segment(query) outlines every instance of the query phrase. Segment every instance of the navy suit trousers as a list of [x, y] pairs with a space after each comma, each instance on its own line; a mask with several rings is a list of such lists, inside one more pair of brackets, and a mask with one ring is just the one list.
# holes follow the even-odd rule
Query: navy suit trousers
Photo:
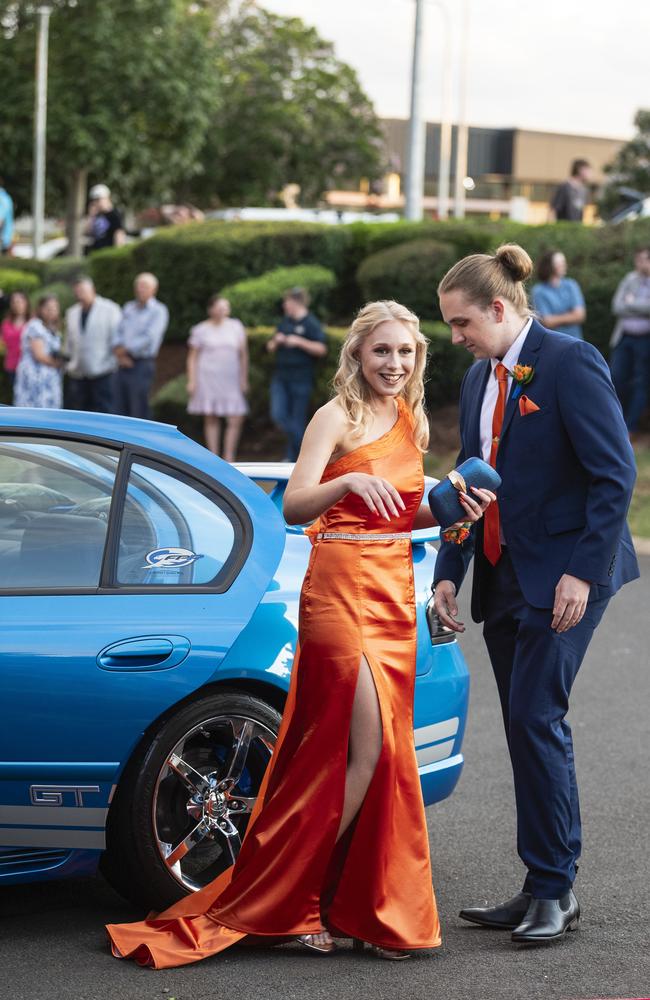
[[590, 602], [581, 623], [560, 635], [551, 629], [552, 610], [533, 608], [523, 597], [508, 552], [505, 548], [497, 566], [489, 570], [490, 579], [484, 581], [486, 598], [484, 636], [497, 684], [513, 771], [517, 813], [517, 851], [529, 871], [523, 888], [537, 898], [560, 898], [572, 887], [581, 850], [581, 822], [571, 729], [565, 718], [572, 686], [591, 639], [608, 603], [608, 598]]

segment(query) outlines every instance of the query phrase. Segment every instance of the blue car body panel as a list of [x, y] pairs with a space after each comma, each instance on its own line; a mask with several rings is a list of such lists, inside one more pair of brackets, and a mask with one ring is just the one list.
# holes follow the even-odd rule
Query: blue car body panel
[[[296, 643], [299, 594], [311, 544], [299, 528], [288, 530], [280, 514], [283, 481], [268, 496], [250, 479], [168, 425], [98, 414], [4, 408], [0, 409], [0, 442], [16, 434], [94, 440], [158, 458], [169, 467], [194, 470], [230, 491], [243, 506], [253, 528], [247, 559], [225, 592], [145, 592], [17, 593], [0, 576], [0, 682], [2, 690], [0, 740], [0, 883], [25, 882], [93, 872], [105, 843], [105, 825], [112, 794], [130, 757], [147, 730], [175, 705], [210, 684], [245, 682], [281, 692], [287, 691]], [[414, 570], [418, 608], [418, 654], [415, 700], [415, 743], [425, 804], [440, 800], [453, 790], [462, 769], [462, 744], [468, 700], [468, 671], [456, 641], [432, 646], [424, 615], [435, 557], [432, 546], [414, 533]], [[80, 475], [92, 474], [80, 458], [73, 461]], [[62, 448], [60, 462], [71, 460]]]

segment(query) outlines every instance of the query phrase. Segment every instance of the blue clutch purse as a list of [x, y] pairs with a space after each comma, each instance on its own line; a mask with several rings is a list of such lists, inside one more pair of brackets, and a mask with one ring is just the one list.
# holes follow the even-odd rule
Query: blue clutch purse
[[457, 469], [452, 471], [428, 492], [428, 502], [433, 515], [443, 531], [456, 522], [465, 520], [467, 515], [459, 500], [458, 494], [461, 490], [471, 496], [470, 487], [483, 488], [496, 492], [501, 484], [501, 478], [494, 468], [479, 458], [473, 457], [462, 463]]

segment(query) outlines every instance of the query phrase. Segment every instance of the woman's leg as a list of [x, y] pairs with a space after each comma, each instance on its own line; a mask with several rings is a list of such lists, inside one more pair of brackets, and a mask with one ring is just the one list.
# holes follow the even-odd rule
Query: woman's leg
[[241, 434], [244, 420], [244, 416], [230, 416], [226, 418], [226, 427], [224, 437], [224, 448], [223, 457], [226, 461], [231, 463], [235, 461], [237, 448]]
[[339, 840], [359, 811], [375, 771], [381, 753], [383, 736], [380, 706], [372, 673], [366, 658], [362, 655], [360, 663], [352, 714], [349, 738], [349, 748], [344, 803], [337, 839]]
[[211, 414], [204, 414], [204, 435], [206, 447], [215, 455], [219, 455], [220, 437], [220, 418]]

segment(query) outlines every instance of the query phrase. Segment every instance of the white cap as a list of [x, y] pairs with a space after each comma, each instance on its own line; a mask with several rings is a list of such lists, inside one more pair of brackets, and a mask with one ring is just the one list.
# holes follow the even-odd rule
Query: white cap
[[100, 183], [93, 186], [89, 192], [89, 200], [96, 200], [110, 197], [111, 192], [108, 186]]

